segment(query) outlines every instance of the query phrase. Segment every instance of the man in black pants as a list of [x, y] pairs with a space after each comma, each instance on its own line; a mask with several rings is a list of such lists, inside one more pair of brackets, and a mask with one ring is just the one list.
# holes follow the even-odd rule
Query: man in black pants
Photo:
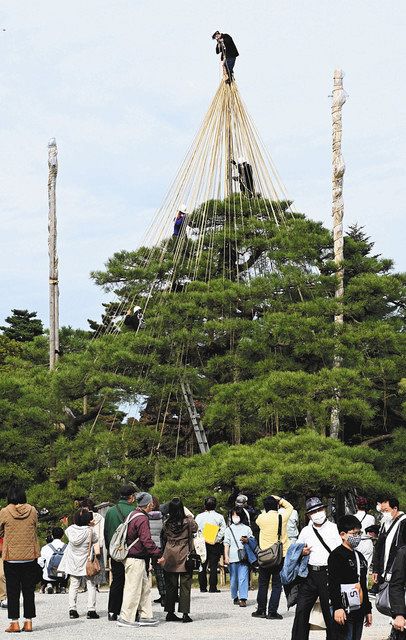
[[[117, 528], [135, 508], [135, 488], [131, 485], [124, 485], [120, 492], [120, 499], [116, 505], [108, 509], [105, 519], [104, 535], [107, 551], [113, 535]], [[108, 607], [108, 619], [112, 621], [116, 621], [120, 613], [122, 604], [125, 578], [124, 563], [116, 561], [110, 558], [110, 564], [112, 575], [112, 582], [110, 587]]]
[[212, 35], [212, 39], [215, 39], [217, 43], [216, 48], [216, 54], [221, 54], [221, 60], [223, 63], [225, 74], [227, 78], [226, 83], [229, 84], [233, 81], [233, 70], [236, 60], [236, 58], [239, 54], [232, 37], [228, 34], [224, 34], [217, 31]]
[[200, 590], [202, 592], [207, 592], [207, 567], [210, 571], [209, 584], [209, 591], [213, 593], [220, 592], [217, 588], [218, 574], [217, 575], [219, 561], [223, 553], [223, 542], [226, 526], [224, 518], [221, 514], [216, 511], [217, 502], [214, 497], [206, 497], [204, 505], [206, 510], [194, 518], [198, 526], [199, 531], [204, 533], [204, 528], [206, 524], [213, 525], [217, 530], [215, 541], [211, 544], [206, 541], [206, 550], [207, 556], [206, 560], [202, 565], [201, 570], [198, 575]]
[[319, 597], [326, 628], [326, 640], [333, 640], [332, 627], [328, 589], [328, 573], [327, 566], [329, 556], [332, 550], [341, 545], [341, 539], [336, 525], [327, 519], [325, 508], [319, 497], [311, 497], [306, 502], [306, 511], [310, 523], [302, 529], [297, 542], [306, 544], [302, 554], [309, 555], [308, 576], [300, 585], [291, 640], [309, 640], [309, 621], [311, 610]]

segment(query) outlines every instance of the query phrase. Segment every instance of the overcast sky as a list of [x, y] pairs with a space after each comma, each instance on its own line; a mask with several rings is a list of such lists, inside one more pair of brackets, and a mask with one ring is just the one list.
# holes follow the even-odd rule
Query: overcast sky
[[99, 318], [102, 295], [89, 278], [90, 270], [101, 268], [109, 256], [121, 249], [136, 249], [142, 242], [144, 232], [163, 199], [219, 84], [219, 67], [211, 37], [216, 28], [233, 35], [240, 52], [235, 71], [240, 92], [297, 209], [331, 226], [331, 92], [334, 67], [345, 70], [344, 86], [350, 97], [344, 107], [345, 224], [364, 224], [378, 251], [395, 260], [397, 270], [406, 270], [405, 243], [406, 90], [405, 86], [406, 34], [406, 2], [374, 0], [254, 0], [204, 0], [0, 0], [0, 193], [2, 214], [0, 323], [13, 307], [35, 310], [48, 326], [47, 185], [47, 141], [56, 136], [59, 150], [59, 174], [57, 183], [61, 305], [61, 324], [86, 328], [86, 318]]

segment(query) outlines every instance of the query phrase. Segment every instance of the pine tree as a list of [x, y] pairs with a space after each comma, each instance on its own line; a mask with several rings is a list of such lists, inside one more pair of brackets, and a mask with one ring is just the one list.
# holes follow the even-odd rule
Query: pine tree
[[37, 313], [26, 310], [12, 309], [12, 315], [7, 317], [4, 321], [10, 326], [0, 326], [0, 328], [3, 332], [4, 335], [13, 340], [20, 342], [32, 341], [35, 337], [43, 334], [44, 332], [43, 326], [41, 320], [36, 317]]

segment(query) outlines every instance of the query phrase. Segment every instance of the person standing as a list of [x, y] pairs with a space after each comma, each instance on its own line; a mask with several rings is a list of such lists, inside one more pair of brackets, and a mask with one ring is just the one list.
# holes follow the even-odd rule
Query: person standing
[[[120, 491], [120, 497], [118, 503], [114, 506], [109, 508], [105, 516], [104, 533], [105, 543], [108, 551], [111, 540], [117, 528], [135, 508], [135, 490], [133, 485], [124, 485]], [[108, 619], [111, 621], [116, 621], [120, 613], [122, 605], [125, 577], [124, 563], [115, 561], [110, 557], [110, 566], [112, 577], [112, 581], [110, 587], [108, 605]]]
[[374, 546], [372, 540], [367, 534], [366, 529], [371, 526], [375, 525], [375, 518], [367, 512], [368, 506], [368, 501], [365, 497], [357, 496], [356, 499], [357, 511], [354, 516], [360, 521], [362, 529], [362, 538], [358, 550], [365, 558], [368, 564], [368, 569], [372, 562]]
[[386, 573], [390, 571], [396, 556], [399, 549], [406, 544], [406, 515], [399, 509], [399, 502], [397, 498], [384, 498], [381, 502], [382, 524], [381, 531], [374, 549], [373, 562], [373, 579], [375, 584], [380, 584], [384, 581]]
[[[339, 519], [337, 527], [343, 543], [334, 549], [328, 558], [329, 592], [333, 614], [333, 637], [337, 640], [361, 640], [364, 625], [368, 628], [372, 623], [371, 605], [369, 600], [367, 583], [368, 575], [368, 564], [363, 555], [357, 550], [362, 540], [362, 530], [360, 521], [354, 515], [346, 515]], [[349, 604], [344, 607], [344, 601]]]
[[[152, 510], [148, 515], [150, 523], [151, 538], [158, 548], [162, 548], [162, 542], [161, 537], [163, 525], [163, 516], [160, 507], [159, 501], [157, 497], [153, 495], [153, 506]], [[166, 590], [164, 570], [157, 562], [157, 556], [152, 556], [151, 561], [152, 567], [155, 574], [156, 583], [160, 597], [156, 600], [153, 601], [164, 606]]]
[[249, 576], [249, 567], [248, 562], [242, 562], [239, 557], [239, 550], [243, 550], [245, 541], [252, 536], [252, 531], [248, 524], [248, 521], [245, 510], [241, 507], [236, 507], [231, 511], [230, 518], [231, 523], [225, 532], [224, 541], [225, 565], [229, 565], [231, 595], [234, 604], [245, 608], [248, 596]]
[[218, 575], [218, 564], [223, 552], [223, 541], [226, 528], [224, 516], [216, 511], [217, 502], [214, 497], [207, 497], [204, 504], [205, 511], [197, 515], [195, 519], [198, 526], [198, 530], [204, 535], [204, 529], [206, 524], [212, 525], [218, 528], [214, 542], [210, 543], [206, 541], [206, 560], [202, 565], [198, 575], [200, 590], [202, 592], [207, 592], [207, 568], [209, 568], [210, 575], [209, 578], [209, 591], [212, 593], [217, 593], [221, 591], [217, 589]]
[[69, 618], [74, 619], [80, 618], [77, 609], [77, 598], [82, 579], [86, 579], [88, 602], [87, 619], [100, 619], [96, 611], [96, 588], [95, 577], [87, 577], [86, 565], [88, 558], [92, 552], [93, 545], [97, 543], [97, 536], [94, 529], [93, 513], [86, 508], [81, 508], [74, 514], [74, 524], [70, 526], [66, 529], [65, 534], [69, 542], [63, 556], [59, 566], [59, 570], [70, 576], [69, 595]]
[[[154, 626], [159, 622], [153, 618], [151, 594], [147, 566], [150, 557], [161, 556], [161, 549], [152, 541], [148, 514], [152, 511], [153, 505], [152, 495], [146, 492], [141, 492], [136, 495], [137, 507], [128, 517], [127, 541], [128, 553], [124, 563], [125, 579], [121, 611], [117, 623], [120, 627], [147, 626]], [[139, 612], [139, 621], [135, 620]]]
[[296, 543], [299, 535], [299, 515], [296, 509], [293, 509], [291, 516], [289, 518], [287, 525], [287, 532], [289, 541], [291, 544]]
[[184, 224], [186, 216], [186, 212], [182, 209], [186, 209], [186, 207], [182, 206], [182, 208], [178, 211], [174, 221], [173, 237], [178, 238], [181, 234], [182, 228]]
[[7, 496], [8, 505], [0, 511], [0, 537], [3, 537], [3, 549], [2, 553], [6, 583], [8, 610], [8, 616], [11, 621], [10, 625], [5, 631], [9, 633], [20, 631], [19, 621], [20, 613], [20, 593], [23, 597], [23, 612], [25, 620], [22, 630], [28, 632], [32, 632], [32, 618], [36, 617], [35, 602], [35, 588], [38, 581], [39, 569], [37, 561], [40, 553], [37, 531], [38, 518], [36, 509], [27, 502], [26, 494], [22, 486], [15, 484], [10, 487]]
[[389, 599], [393, 620], [394, 638], [406, 638], [406, 605], [405, 601], [406, 579], [406, 545], [398, 551], [394, 564], [389, 585]]
[[212, 39], [216, 40], [216, 54], [221, 54], [221, 60], [223, 63], [224, 72], [227, 79], [225, 83], [229, 84], [234, 80], [233, 71], [236, 60], [236, 58], [240, 56], [232, 37], [228, 34], [224, 33], [224, 34], [217, 30], [212, 36]]
[[[192, 516], [187, 516], [180, 498], [173, 498], [169, 503], [169, 514], [163, 526], [163, 541], [164, 545], [163, 556], [157, 562], [163, 566], [165, 573], [166, 587], [165, 610], [167, 612], [166, 621], [171, 622], [181, 621], [185, 623], [192, 622], [190, 611], [191, 591], [193, 572], [187, 565], [187, 560], [192, 548], [193, 534], [198, 530], [198, 526]], [[179, 592], [179, 599], [178, 612], [183, 614], [182, 619], [175, 615], [175, 605]]]
[[0, 538], [0, 608], [5, 609], [7, 608], [7, 601], [6, 584], [4, 572], [4, 568], [2, 555], [3, 547], [3, 538]]
[[308, 576], [300, 583], [296, 609], [291, 638], [293, 640], [309, 640], [309, 620], [311, 611], [318, 598], [319, 599], [326, 627], [326, 640], [332, 640], [332, 621], [328, 591], [328, 559], [331, 552], [342, 543], [336, 525], [327, 519], [325, 508], [319, 497], [310, 497], [306, 502], [306, 512], [309, 519], [308, 525], [303, 528], [299, 535], [297, 543], [304, 543], [303, 555], [309, 555]]
[[[285, 558], [289, 545], [287, 530], [288, 521], [293, 511], [293, 506], [286, 500], [277, 496], [269, 496], [263, 501], [264, 511], [257, 517], [256, 522], [259, 528], [259, 548], [262, 550], [266, 549], [280, 540], [283, 546], [283, 558]], [[257, 602], [257, 610], [252, 613], [253, 617], [273, 619], [283, 619], [278, 610], [282, 589], [280, 574], [283, 564], [278, 567], [259, 567], [259, 572]], [[268, 591], [271, 578], [272, 578], [272, 589], [268, 604]], [[281, 531], [279, 539], [278, 534], [279, 529]]]

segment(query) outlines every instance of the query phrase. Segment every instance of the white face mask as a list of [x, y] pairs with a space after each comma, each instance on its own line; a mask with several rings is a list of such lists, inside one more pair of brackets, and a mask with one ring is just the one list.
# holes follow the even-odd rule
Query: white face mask
[[236, 516], [232, 516], [232, 522], [235, 524], [239, 524], [240, 522], [240, 517]]
[[313, 514], [310, 514], [310, 518], [314, 524], [316, 524], [320, 525], [324, 523], [326, 519], [326, 515], [325, 511], [321, 511]]
[[382, 515], [382, 522], [388, 524], [392, 522], [393, 518], [392, 514], [389, 512], [384, 512]]

